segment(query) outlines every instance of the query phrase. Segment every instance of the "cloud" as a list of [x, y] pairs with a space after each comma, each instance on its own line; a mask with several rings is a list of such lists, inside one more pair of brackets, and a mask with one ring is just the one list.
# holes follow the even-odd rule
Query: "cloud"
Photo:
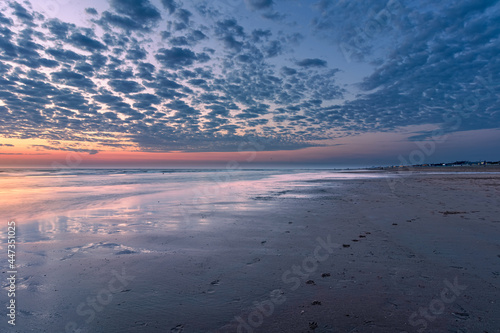
[[45, 52], [52, 56], [57, 60], [64, 63], [72, 63], [78, 60], [83, 60], [84, 58], [83, 56], [74, 52], [70, 50], [58, 49], [48, 48]]
[[51, 74], [54, 81], [68, 85], [81, 88], [87, 89], [96, 87], [92, 80], [89, 79], [85, 76], [66, 69], [63, 69], [58, 72], [54, 72]]
[[75, 30], [76, 26], [73, 24], [66, 23], [61, 21], [58, 19], [50, 19], [44, 24], [45, 28], [46, 26], [52, 34], [55, 35], [58, 40], [64, 40], [66, 39], [69, 32]]
[[80, 33], [74, 33], [68, 38], [68, 42], [73, 45], [84, 50], [92, 52], [96, 52], [104, 50], [107, 48], [105, 45], [98, 41], [90, 37], [83, 35]]
[[278, 12], [266, 12], [262, 14], [262, 17], [273, 21], [283, 21], [286, 17], [287, 16]]
[[149, 0], [111, 0], [110, 2], [111, 6], [115, 9], [117, 13], [130, 17], [133, 20], [144, 24], [148, 24], [156, 22], [161, 19], [161, 15], [157, 8], [152, 5]]
[[240, 52], [243, 46], [243, 43], [239, 41], [237, 41], [233, 35], [225, 35], [221, 40], [223, 41], [224, 45], [227, 49], [231, 49], [231, 50], [236, 52]]
[[87, 14], [94, 15], [98, 15], [98, 13], [96, 9], [94, 8], [86, 8], [85, 11]]
[[138, 74], [137, 74], [139, 78], [150, 81], [154, 79], [154, 78], [153, 74], [155, 70], [155, 66], [153, 64], [149, 63], [140, 62], [137, 66]]
[[[100, 133], [91, 139], [103, 144], [113, 144], [112, 138], [117, 132], [128, 145], [151, 151], [181, 150], [190, 151], [231, 150], [246, 140], [270, 138], [267, 144], [270, 150], [314, 146], [311, 140], [329, 139], [333, 131], [346, 135], [374, 131], [391, 131], [405, 126], [434, 124], [449, 132], [453, 131], [494, 127], [500, 122], [500, 85], [494, 74], [499, 72], [497, 59], [499, 34], [499, 5], [486, 1], [460, 1], [456, 3], [432, 3], [428, 1], [416, 6], [401, 0], [402, 7], [394, 11], [406, 15], [389, 15], [389, 23], [371, 37], [355, 45], [357, 54], [351, 61], [370, 61], [370, 70], [357, 84], [348, 86], [338, 80], [340, 70], [329, 68], [335, 57], [321, 59], [323, 52], [311, 51], [300, 42], [311, 33], [286, 21], [273, 23], [267, 28], [256, 29], [238, 13], [242, 6], [228, 12], [206, 0], [202, 9], [172, 1], [156, 1], [158, 8], [150, 1], [111, 1], [111, 8], [101, 14], [87, 10], [90, 21], [100, 24], [99, 28], [83, 27], [55, 19], [45, 19], [26, 7], [10, 7], [0, 14], [0, 84], [1, 115], [0, 134], [11, 133], [15, 127], [18, 137], [58, 140], [89, 140], [90, 133]], [[369, 20], [387, 5], [386, 1], [361, 2], [321, 1], [315, 6], [314, 39], [325, 38], [325, 43], [353, 40]], [[247, 7], [257, 12], [244, 15], [294, 15], [292, 11], [276, 13], [271, 1], [247, 1]], [[443, 120], [443, 114], [461, 114], [462, 121], [458, 129]], [[412, 140], [426, 138], [431, 133], [423, 131], [413, 134]], [[288, 23], [284, 31], [274, 25]]]
[[139, 92], [145, 89], [140, 84], [135, 81], [129, 80], [110, 80], [108, 83], [115, 91], [127, 94], [138, 92]]
[[297, 73], [297, 70], [296, 70], [292, 68], [290, 68], [286, 66], [284, 66], [283, 68], [282, 66], [282, 71], [287, 75], [293, 75]]
[[[498, 97], [500, 87], [497, 81], [489, 76], [499, 68], [494, 62], [484, 60], [484, 56], [497, 52], [498, 47], [490, 41], [500, 38], [500, 29], [496, 23], [499, 19], [499, 5], [489, 1], [465, 1], [457, 3], [444, 3], [433, 9], [425, 6], [414, 8], [405, 7], [399, 10], [411, 11], [407, 24], [399, 27], [397, 42], [393, 43], [373, 73], [365, 78], [359, 86], [364, 93], [355, 100], [347, 103], [342, 107], [342, 112], [350, 122], [353, 129], [364, 131], [388, 131], [402, 126], [432, 124], [439, 125], [444, 132], [490, 128], [494, 128], [500, 119], [500, 101]], [[431, 132], [424, 132], [412, 138], [421, 139], [431, 136]], [[365, 43], [376, 43], [376, 39]]]
[[269, 30], [256, 29], [252, 31], [251, 35], [252, 41], [256, 42], [260, 42], [262, 38], [267, 39], [272, 36], [272, 32]]
[[174, 37], [170, 39], [170, 44], [176, 46], [185, 46], [190, 44], [187, 38], [183, 36], [179, 36], [181, 37]]
[[142, 60], [146, 58], [147, 56], [147, 51], [143, 48], [136, 46], [135, 48], [131, 48], [127, 50], [127, 52], [126, 59], [138, 61], [136, 60]]
[[236, 19], [228, 19], [220, 21], [216, 22], [215, 32], [217, 35], [222, 36], [229, 34], [239, 36], [241, 37], [244, 36], [244, 28], [240, 25], [237, 23]]
[[193, 14], [189, 11], [185, 9], [180, 9], [175, 12], [175, 16], [183, 23], [186, 25], [188, 25], [189, 21], [189, 19], [192, 15]]
[[59, 146], [55, 147], [46, 145], [32, 145], [31, 147], [38, 149], [49, 150], [65, 151], [78, 152], [87, 153], [90, 155], [94, 155], [99, 153], [99, 151], [94, 149], [76, 148], [67, 147]]
[[185, 48], [173, 47], [170, 49], [161, 48], [155, 56], [155, 57], [163, 66], [169, 68], [173, 69], [177, 69], [192, 65], [196, 60], [206, 61], [208, 56], [209, 55], [196, 55], [192, 50]]
[[142, 31], [149, 31], [158, 24], [161, 18], [161, 14], [155, 6], [151, 4], [149, 0], [110, 0], [111, 7], [114, 12], [104, 11], [99, 19], [94, 21], [109, 31], [111, 26], [117, 27], [127, 31], [131, 31], [135, 30]]
[[327, 66], [327, 62], [323, 60], [317, 58], [311, 59], [312, 58], [308, 58], [297, 62], [296, 64], [299, 66], [304, 67], [325, 67]]
[[13, 15], [14, 15], [19, 19], [25, 24], [30, 26], [34, 25], [33, 23], [34, 19], [33, 15], [28, 12], [22, 5], [16, 2], [12, 2], [8, 5], [10, 5], [10, 7], [14, 9]]
[[198, 30], [194, 30], [187, 37], [190, 42], [194, 44], [195, 43], [208, 38], [202, 31]]
[[254, 10], [258, 10], [267, 9], [273, 6], [273, 0], [245, 0], [246, 5], [251, 9]]
[[5, 15], [0, 12], [0, 23], [7, 25], [12, 25], [13, 23], [11, 19], [6, 17]]
[[275, 57], [279, 55], [283, 52], [283, 49], [281, 44], [279, 41], [273, 40], [275, 41], [272, 41], [268, 44], [264, 46], [264, 51], [267, 57]]
[[120, 28], [127, 31], [134, 30], [140, 30], [149, 31], [150, 28], [139, 23], [130, 18], [118, 15], [106, 11], [102, 13], [100, 20], [95, 21], [104, 28], [108, 30], [110, 29], [110, 25]]
[[174, 13], [177, 7], [177, 5], [174, 0], [161, 0], [161, 2], [164, 7], [164, 8], [168, 10], [170, 14]]

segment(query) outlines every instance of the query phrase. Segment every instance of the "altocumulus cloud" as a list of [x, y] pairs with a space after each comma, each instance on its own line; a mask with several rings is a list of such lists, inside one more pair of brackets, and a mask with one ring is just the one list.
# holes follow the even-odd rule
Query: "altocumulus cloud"
[[[25, 3], [11, 0], [1, 5], [0, 15], [0, 115], [0, 134], [11, 137], [62, 140], [92, 141], [111, 147], [119, 138], [148, 151], [235, 151], [246, 140], [261, 140], [266, 150], [296, 149], [318, 145], [318, 140], [355, 133], [389, 131], [408, 125], [436, 124], [448, 131], [457, 130], [443, 125], [443, 115], [467, 96], [478, 96], [474, 109], [458, 130], [499, 127], [499, 80], [500, 64], [498, 60], [500, 8], [496, 1], [461, 1], [446, 3], [398, 1], [389, 7], [387, 1], [354, 2], [322, 1], [307, 7], [282, 6], [281, 1], [261, 0], [245, 0], [245, 13], [223, 13], [222, 3], [203, 1], [194, 5], [168, 0], [161, 0], [158, 7], [151, 1], [110, 0], [108, 8], [100, 12], [90, 7], [81, 11], [90, 21], [86, 27], [54, 18], [45, 18]], [[357, 85], [348, 86], [338, 81], [340, 61], [321, 52], [309, 52], [306, 36], [323, 39], [326, 45], [348, 45], [352, 63], [367, 61], [371, 67]], [[292, 21], [301, 17], [301, 10], [311, 10], [313, 31], [306, 31]], [[375, 30], [363, 30], [379, 13], [385, 13]], [[265, 26], [255, 27], [260, 15], [266, 15], [273, 21]], [[95, 152], [81, 147], [71, 147], [76, 151]]]

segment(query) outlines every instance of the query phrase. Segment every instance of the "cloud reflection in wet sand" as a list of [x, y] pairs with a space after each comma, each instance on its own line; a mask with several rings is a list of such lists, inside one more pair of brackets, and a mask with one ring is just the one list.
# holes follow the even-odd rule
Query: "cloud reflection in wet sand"
[[[215, 172], [181, 172], [166, 174], [160, 171], [128, 174], [104, 173], [95, 173], [55, 175], [47, 173], [35, 174], [11, 173], [0, 178], [2, 185], [2, 210], [23, 226], [25, 241], [34, 241], [54, 239], [59, 233], [88, 234], [143, 233], [157, 229], [170, 230], [201, 227], [209, 222], [207, 218], [214, 211], [243, 211], [256, 206], [258, 200], [260, 205], [265, 205], [265, 199], [274, 196], [286, 197], [289, 187], [307, 186], [306, 181], [321, 178], [347, 179], [380, 176], [367, 174], [317, 172], [313, 173], [300, 173], [290, 172], [286, 174], [276, 171], [252, 171], [231, 173], [230, 177], [222, 178]], [[261, 196], [268, 191], [272, 196]]]

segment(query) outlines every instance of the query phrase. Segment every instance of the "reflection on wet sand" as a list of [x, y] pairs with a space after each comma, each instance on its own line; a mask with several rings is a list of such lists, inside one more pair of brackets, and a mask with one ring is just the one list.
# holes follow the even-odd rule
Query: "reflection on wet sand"
[[[230, 177], [220, 177], [217, 172], [183, 173], [165, 174], [161, 172], [124, 174], [108, 173], [92, 174], [94, 173], [54, 175], [49, 173], [37, 173], [33, 171], [29, 173], [15, 172], [4, 174], [0, 177], [1, 199], [0, 208], [10, 218], [25, 226], [23, 235], [26, 241], [32, 241], [54, 239], [59, 233], [82, 234], [105, 234], [150, 232], [155, 229], [164, 230], [173, 230], [185, 228], [196, 228], [207, 224], [213, 211], [243, 211], [255, 208], [255, 201], [265, 201], [277, 196], [286, 197], [288, 188], [308, 186], [307, 182], [313, 180], [336, 179], [354, 179], [376, 177], [381, 175], [365, 174], [317, 172], [313, 173], [296, 173], [292, 172], [285, 174], [275, 171], [270, 171], [229, 173]], [[270, 193], [270, 196], [262, 196], [261, 193]], [[301, 196], [295, 192], [294, 197]]]

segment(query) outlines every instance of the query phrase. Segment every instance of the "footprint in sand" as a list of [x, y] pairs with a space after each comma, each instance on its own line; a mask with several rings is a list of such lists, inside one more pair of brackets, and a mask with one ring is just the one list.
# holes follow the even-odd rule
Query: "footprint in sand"
[[247, 263], [247, 265], [251, 265], [256, 263], [260, 261], [262, 259], [258, 258], [254, 258], [253, 260]]
[[[215, 280], [210, 283], [210, 285], [215, 287], [220, 285], [220, 280], [218, 279]], [[206, 291], [207, 294], [211, 294], [215, 293], [216, 289], [212, 288], [211, 288]], [[203, 293], [205, 293], [204, 291]]]
[[169, 331], [172, 333], [181, 333], [183, 331], [184, 325], [180, 324], [176, 326]]

